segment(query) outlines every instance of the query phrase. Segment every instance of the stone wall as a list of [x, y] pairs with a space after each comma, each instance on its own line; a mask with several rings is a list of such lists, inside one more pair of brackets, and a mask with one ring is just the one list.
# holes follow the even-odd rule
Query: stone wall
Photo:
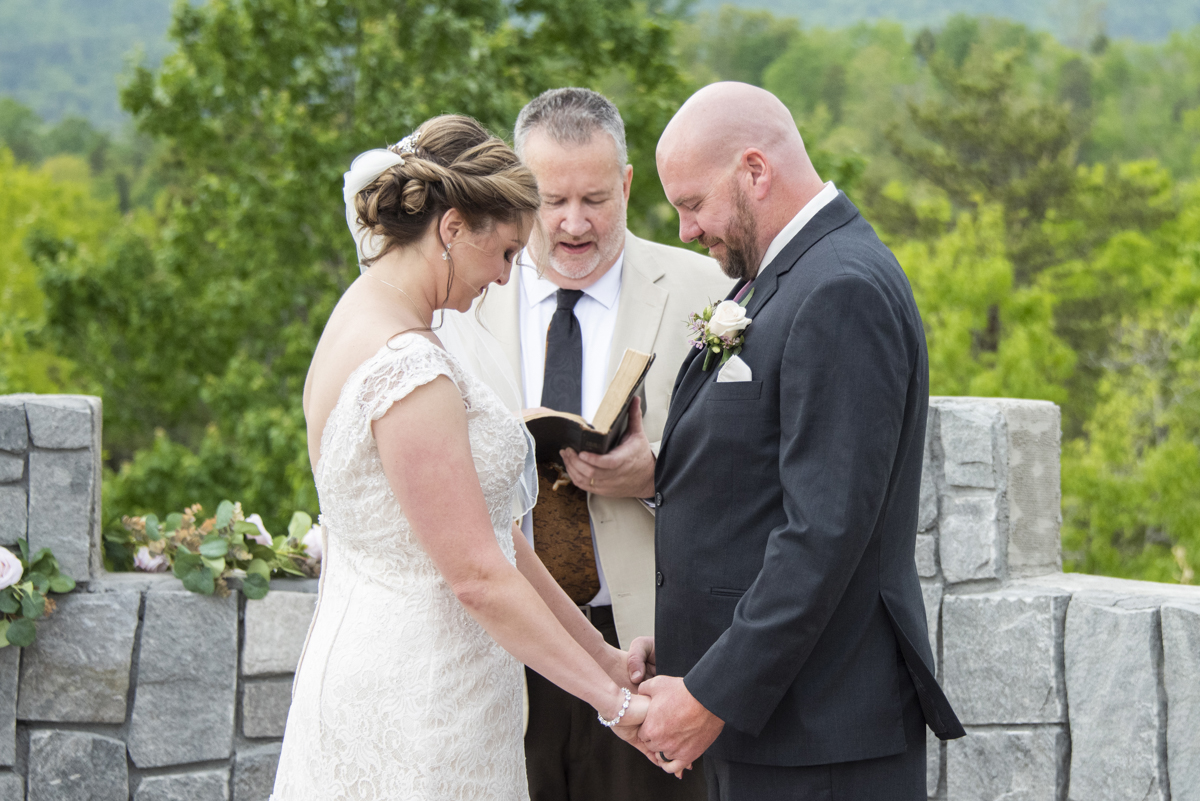
[[940, 680], [969, 735], [946, 744], [929, 737], [929, 797], [951, 801], [1200, 801], [1200, 588], [1061, 573], [1060, 547], [1059, 412], [1048, 402], [963, 398], [933, 398], [929, 418], [917, 557]]
[[[951, 801], [1096, 801], [1134, 799], [1200, 801], [1200, 589], [1062, 574], [1059, 547], [1059, 416], [1053, 403], [992, 399], [934, 398], [931, 405], [916, 556], [940, 678], [970, 735], [945, 745], [930, 736], [929, 797]], [[221, 600], [189, 593], [170, 575], [105, 574], [99, 561], [99, 400], [79, 397], [0, 396], [0, 544], [27, 537], [33, 547], [51, 546], [79, 585], [39, 627], [38, 641], [27, 649], [0, 648], [0, 800], [59, 801], [264, 801], [270, 791], [295, 668], [315, 602], [315, 580], [275, 580], [267, 598], [249, 602], [237, 593]]]

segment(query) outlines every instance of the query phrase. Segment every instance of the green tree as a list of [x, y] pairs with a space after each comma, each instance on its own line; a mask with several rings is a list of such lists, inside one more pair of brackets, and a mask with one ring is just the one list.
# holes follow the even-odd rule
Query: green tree
[[688, 87], [670, 59], [673, 19], [649, 13], [632, 2], [459, 0], [434, 5], [371, 0], [213, 0], [203, 5], [177, 5], [171, 35], [177, 47], [158, 71], [136, 70], [123, 97], [142, 131], [165, 143], [170, 182], [153, 223], [122, 232], [94, 257], [67, 259], [53, 240], [40, 243], [49, 313], [47, 334], [102, 390], [114, 414], [108, 446], [115, 472], [105, 486], [108, 513], [157, 511], [231, 496], [280, 527], [295, 508], [314, 510], [316, 501], [307, 455], [300, 397], [311, 352], [335, 301], [358, 273], [342, 210], [341, 175], [355, 153], [398, 140], [426, 118], [449, 111], [470, 114], [498, 133], [507, 131], [524, 101], [547, 87], [593, 85], [611, 91], [626, 117], [636, 175], [630, 222], [643, 233], [674, 229], [652, 177], [653, 145]]

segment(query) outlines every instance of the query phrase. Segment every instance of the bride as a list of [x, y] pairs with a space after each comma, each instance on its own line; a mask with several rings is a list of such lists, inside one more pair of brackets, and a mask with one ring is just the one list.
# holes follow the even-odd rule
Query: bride
[[648, 706], [647, 698], [629, 694], [625, 653], [608, 645], [552, 579], [514, 523], [514, 496], [521, 488], [530, 443], [520, 422], [491, 388], [444, 350], [432, 326], [435, 309], [467, 310], [489, 284], [507, 282], [514, 258], [524, 247], [540, 201], [534, 178], [505, 144], [467, 117], [450, 115], [433, 118], [392, 149], [363, 153], [347, 175], [348, 215], [363, 257], [364, 275], [350, 286], [334, 310], [316, 349], [304, 391], [309, 447], [327, 539], [317, 607], [297, 673], [272, 799], [278, 801], [345, 799], [527, 799], [522, 736], [522, 662], [594, 707], [603, 723], [631, 742]]

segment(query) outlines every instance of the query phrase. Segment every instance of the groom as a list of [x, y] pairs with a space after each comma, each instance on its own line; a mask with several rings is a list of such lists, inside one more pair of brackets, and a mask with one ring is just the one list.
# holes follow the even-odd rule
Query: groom
[[[659, 139], [656, 164], [668, 199], [679, 212], [681, 240], [699, 240], [738, 283], [730, 297], [745, 303], [744, 349], [724, 366], [694, 350], [678, 373], [656, 466], [656, 639], [639, 638], [630, 660], [632, 678], [653, 701], [639, 737], [664, 759], [690, 762], [702, 753], [711, 801], [796, 798], [853, 801], [923, 801], [926, 797], [925, 725], [945, 740], [965, 734], [936, 682], [914, 552], [928, 395], [928, 360], [922, 324], [904, 271], [849, 200], [816, 174], [788, 109], [769, 92], [744, 84], [717, 83], [700, 90], [683, 105]], [[741, 314], [733, 307], [721, 311], [728, 322]]]

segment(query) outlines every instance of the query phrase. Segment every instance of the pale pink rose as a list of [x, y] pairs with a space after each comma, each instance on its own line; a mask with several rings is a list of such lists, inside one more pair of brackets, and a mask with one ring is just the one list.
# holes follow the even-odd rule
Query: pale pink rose
[[308, 532], [302, 537], [302, 543], [308, 556], [313, 559], [320, 561], [323, 557], [322, 527], [318, 524], [312, 526]]
[[0, 589], [6, 588], [19, 582], [23, 574], [23, 568], [18, 557], [3, 547], [0, 547]]
[[270, 534], [267, 530], [259, 514], [255, 513], [246, 518], [245, 522], [253, 524], [259, 530], [260, 534], [251, 536], [250, 539], [261, 545], [268, 547], [273, 547], [273, 540]]
[[716, 306], [708, 325], [709, 333], [719, 337], [731, 332], [735, 333], [744, 330], [752, 321], [746, 314], [744, 308], [732, 300], [724, 300]]
[[170, 567], [168, 559], [163, 554], [155, 555], [151, 554], [147, 546], [142, 546], [137, 551], [134, 558], [134, 563], [135, 569], [145, 572], [166, 572]]

